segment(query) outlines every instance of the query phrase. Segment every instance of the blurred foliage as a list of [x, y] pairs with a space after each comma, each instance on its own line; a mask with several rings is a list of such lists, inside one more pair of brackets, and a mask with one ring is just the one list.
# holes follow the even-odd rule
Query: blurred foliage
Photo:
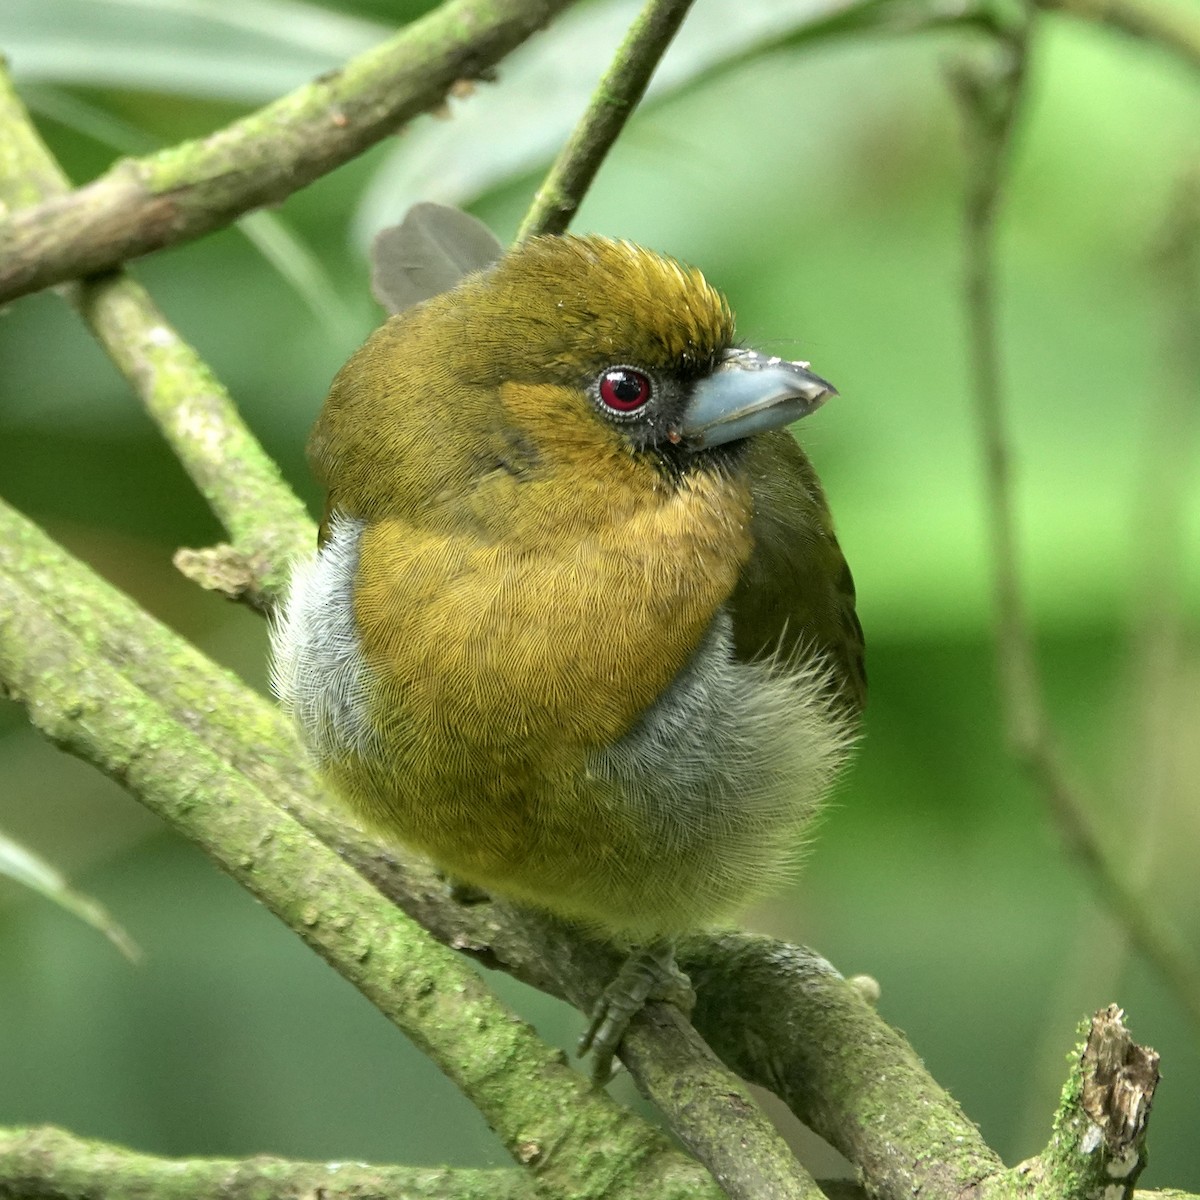
[[[979, 465], [966, 382], [960, 279], [961, 146], [942, 68], [977, 35], [951, 32], [864, 36], [757, 56], [663, 96], [636, 117], [584, 205], [576, 227], [629, 237], [698, 264], [730, 295], [747, 342], [811, 359], [844, 395], [799, 431], [825, 479], [859, 586], [874, 691], [860, 761], [824, 822], [796, 890], [750, 917], [754, 926], [813, 945], [842, 969], [879, 978], [884, 1016], [900, 1026], [1009, 1162], [1039, 1150], [1079, 1017], [1114, 998], [1127, 1008], [1134, 1034], [1164, 1055], [1145, 1185], [1199, 1188], [1200, 1060], [1196, 1031], [1102, 913], [1036, 797], [1007, 760], [995, 687]], [[1043, 17], [1000, 239], [1003, 332], [1018, 473], [1023, 559], [1054, 712], [1075, 763], [1096, 784], [1105, 823], [1169, 918], [1200, 943], [1200, 895], [1196, 883], [1200, 490], [1195, 423], [1186, 429], [1181, 604], [1191, 623], [1173, 675], [1164, 765], [1146, 762], [1138, 665], [1130, 656], [1137, 601], [1157, 586], [1139, 519], [1159, 485], [1157, 397], [1182, 383], [1168, 348], [1172, 314], [1152, 255], [1178, 181], [1200, 155], [1197, 83], [1176, 60], [1109, 32]], [[154, 1152], [495, 1164], [502, 1156], [473, 1110], [356, 994], [191, 848], [168, 835], [112, 784], [37, 741], [15, 705], [0, 706], [0, 828], [54, 863], [110, 910], [146, 954], [134, 968], [85, 925], [8, 885], [0, 902], [0, 1124], [48, 1121]], [[557, 136], [604, 65], [600, 41], [536, 40], [446, 121], [431, 117], [288, 201], [277, 214], [284, 249], [268, 256], [233, 229], [136, 265], [135, 272], [236, 395], [248, 420], [303, 494], [315, 500], [302, 443], [333, 372], [377, 320], [360, 247], [381, 184], [419, 152], [431, 195], [444, 196], [455, 164], [491, 154], [482, 109], [523, 85], [533, 96], [507, 97], [514, 140]], [[217, 526], [108, 363], [59, 300], [46, 294], [12, 305], [0, 319], [0, 492], [161, 617], [263, 688], [265, 631], [257, 619], [195, 590], [171, 570], [173, 549], [217, 540]], [[431, 5], [374, 0], [301, 6], [285, 0], [219, 5], [196, 0], [5, 0], [0, 41], [52, 147], [77, 181], [103, 170], [130, 135], [154, 145], [204, 133]], [[461, 195], [502, 237], [512, 233], [535, 183], [532, 161], [497, 164], [485, 193]], [[503, 979], [493, 981], [553, 1039], [568, 1045], [576, 1015]], [[572, 100], [537, 91], [537, 61], [568, 54], [595, 66]]]

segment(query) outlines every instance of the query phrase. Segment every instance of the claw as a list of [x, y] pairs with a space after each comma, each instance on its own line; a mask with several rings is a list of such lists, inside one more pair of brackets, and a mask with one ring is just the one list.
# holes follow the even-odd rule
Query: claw
[[673, 1003], [688, 1015], [695, 1003], [695, 994], [687, 977], [678, 968], [674, 959], [674, 942], [669, 939], [661, 939], [632, 951], [593, 1008], [588, 1026], [578, 1044], [578, 1056], [592, 1054], [592, 1081], [598, 1087], [606, 1084], [613, 1075], [613, 1058], [633, 1017], [650, 1001], [664, 1001]]

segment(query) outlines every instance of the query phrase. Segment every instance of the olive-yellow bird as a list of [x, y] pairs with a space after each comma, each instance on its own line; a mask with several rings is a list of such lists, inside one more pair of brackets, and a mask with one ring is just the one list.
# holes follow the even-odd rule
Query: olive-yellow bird
[[498, 256], [487, 240], [414, 289], [419, 301], [387, 320], [339, 371], [309, 443], [311, 462], [328, 495], [318, 554], [298, 570], [274, 634], [277, 690], [330, 786], [370, 828], [426, 855], [457, 879], [600, 930], [635, 948], [627, 970], [599, 1007], [591, 1030], [602, 1076], [631, 1011], [671, 983], [670, 936], [726, 918], [784, 878], [802, 843], [804, 827], [845, 759], [865, 696], [863, 645], [851, 581], [816, 474], [785, 426], [818, 406], [834, 389], [802, 363], [770, 358], [738, 345], [729, 304], [697, 271], [631, 243], [594, 236], [537, 237]]

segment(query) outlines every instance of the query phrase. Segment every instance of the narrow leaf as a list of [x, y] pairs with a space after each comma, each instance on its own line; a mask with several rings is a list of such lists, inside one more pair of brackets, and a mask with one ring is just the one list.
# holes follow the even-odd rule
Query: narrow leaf
[[142, 90], [252, 103], [273, 99], [379, 42], [393, 31], [384, 26], [297, 0], [53, 0], [0, 0], [0, 41], [18, 83], [36, 81]]
[[141, 957], [141, 952], [132, 939], [99, 902], [73, 889], [59, 872], [47, 862], [20, 844], [0, 832], [0, 875], [8, 878], [39, 893], [105, 935], [114, 946], [129, 960], [135, 962]]

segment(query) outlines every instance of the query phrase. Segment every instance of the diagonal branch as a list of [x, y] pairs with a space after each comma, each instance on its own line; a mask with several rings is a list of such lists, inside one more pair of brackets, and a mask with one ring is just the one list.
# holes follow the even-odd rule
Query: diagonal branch
[[497, 62], [551, 19], [570, 0], [449, 0], [433, 12], [407, 26], [395, 36], [336, 70], [201, 140], [183, 143], [145, 158], [122, 160], [97, 180], [69, 194], [0, 220], [0, 303], [72, 279], [95, 274], [152, 251], [197, 238], [251, 210], [276, 203], [365, 150], [419, 114], [439, 105], [457, 81], [483, 77]]
[[515, 1160], [531, 1169], [550, 1194], [576, 1197], [715, 1196], [715, 1190], [703, 1169], [669, 1147], [664, 1137], [589, 1085], [493, 996], [469, 965], [401, 913], [349, 864], [311, 835], [209, 745], [110, 664], [96, 660], [91, 646], [61, 621], [58, 599], [44, 589], [45, 571], [22, 577], [6, 570], [0, 577], [0, 677], [11, 695], [24, 702], [35, 725], [58, 746], [100, 767], [211, 856], [361, 992], [441, 1068], [480, 1110]]
[[[120, 271], [82, 284], [68, 285], [61, 290], [129, 383], [229, 535], [233, 545], [206, 552], [181, 552], [181, 568], [200, 582], [263, 608], [284, 584], [290, 562], [315, 544], [315, 528], [301, 503], [239, 415], [231, 397], [191, 347], [176, 332], [142, 286]], [[0, 62], [0, 209], [15, 210], [66, 193], [70, 184], [37, 133]]]
[[603, 161], [641, 99], [658, 64], [691, 7], [693, 0], [647, 0], [597, 87], [585, 111], [542, 182], [516, 236], [516, 243], [537, 235], [564, 233]]

